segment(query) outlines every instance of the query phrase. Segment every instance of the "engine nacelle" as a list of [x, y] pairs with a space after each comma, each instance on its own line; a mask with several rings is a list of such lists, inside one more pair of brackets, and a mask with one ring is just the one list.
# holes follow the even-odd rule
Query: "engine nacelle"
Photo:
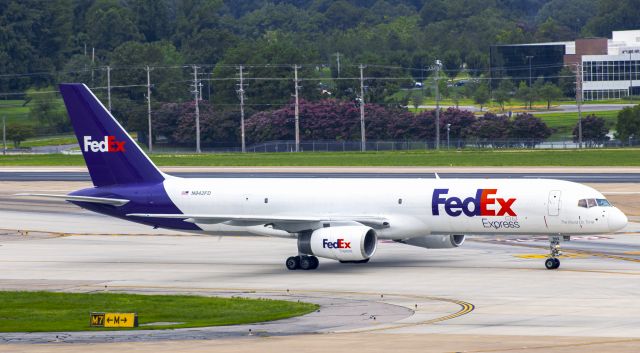
[[401, 240], [397, 241], [406, 244], [430, 249], [434, 249], [455, 248], [460, 246], [464, 243], [465, 239], [465, 235], [428, 235]]
[[374, 229], [364, 226], [336, 226], [317, 229], [311, 233], [301, 235], [298, 239], [298, 248], [301, 253], [341, 261], [360, 261], [368, 259], [373, 256], [377, 248], [377, 235]]

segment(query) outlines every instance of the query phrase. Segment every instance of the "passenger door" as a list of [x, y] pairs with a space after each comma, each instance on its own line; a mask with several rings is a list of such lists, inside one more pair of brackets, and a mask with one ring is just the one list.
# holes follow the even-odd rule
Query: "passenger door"
[[549, 192], [548, 201], [548, 215], [551, 216], [558, 216], [559, 214], [561, 204], [560, 199], [561, 195], [561, 191], [557, 190], [554, 190]]

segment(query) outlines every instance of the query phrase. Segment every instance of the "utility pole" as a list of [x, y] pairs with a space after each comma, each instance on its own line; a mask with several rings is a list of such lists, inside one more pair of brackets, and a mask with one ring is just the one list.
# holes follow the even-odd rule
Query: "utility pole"
[[[106, 67], [107, 75], [107, 84], [108, 104], [108, 109], [110, 113], [112, 109], [111, 100], [111, 92], [110, 73], [111, 69], [110, 66], [108, 66]], [[148, 73], [148, 65], [147, 67], [147, 75]]]
[[92, 55], [91, 72], [91, 84], [93, 87], [94, 83], [94, 76], [95, 58], [95, 47], [92, 47]]
[[578, 110], [578, 144], [580, 149], [582, 149], [583, 142], [582, 119], [582, 112], [581, 108], [582, 104], [582, 66], [579, 62], [576, 65], [576, 102]]
[[213, 107], [213, 104], [211, 98], [211, 87], [212, 79], [212, 75], [211, 71], [208, 75], [208, 77], [209, 77], [207, 86], [208, 88], [208, 100], [211, 106]]
[[337, 66], [337, 73], [338, 79], [340, 76], [341, 69], [340, 62], [340, 58], [341, 54], [338, 52], [337, 51], [334, 55], [336, 56]]
[[359, 65], [360, 73], [360, 111], [361, 133], [361, 151], [366, 151], [366, 142], [365, 121], [365, 113], [364, 108], [365, 110], [364, 87], [364, 82], [363, 71], [366, 66], [362, 64]]
[[298, 69], [302, 67], [294, 64], [294, 76], [295, 98], [295, 152], [299, 152], [300, 139], [299, 122], [299, 88]]
[[7, 150], [6, 137], [6, 117], [7, 116], [3, 115], [3, 155], [6, 155]]
[[150, 72], [150, 67], [146, 65], [147, 83], [147, 92], [146, 99], [147, 97], [148, 117], [148, 152], [151, 153], [153, 152], [152, 143], [153, 138], [152, 137], [152, 131], [151, 108], [151, 95]]
[[194, 79], [193, 91], [195, 98], [195, 103], [196, 125], [196, 153], [201, 153], [200, 140], [200, 128], [199, 105], [199, 92], [198, 85], [199, 87], [198, 74], [198, 67], [195, 65], [193, 65]]
[[439, 73], [441, 64], [440, 60], [436, 60], [436, 64], [435, 81], [434, 80], [435, 85], [436, 107], [436, 120], [435, 124], [436, 128], [436, 134], [435, 149], [439, 151], [440, 145], [440, 106], [439, 102], [440, 98], [439, 91]]
[[237, 91], [240, 99], [241, 126], [241, 149], [242, 153], [246, 153], [245, 132], [245, 126], [244, 103], [244, 95], [245, 91], [244, 88], [244, 84], [243, 69], [245, 68], [241, 65], [238, 67], [239, 71], [239, 87]]

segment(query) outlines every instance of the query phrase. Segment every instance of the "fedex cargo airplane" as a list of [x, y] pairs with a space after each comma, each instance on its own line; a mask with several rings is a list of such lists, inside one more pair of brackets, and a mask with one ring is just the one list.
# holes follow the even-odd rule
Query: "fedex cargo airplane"
[[285, 260], [289, 270], [318, 268], [318, 257], [345, 262], [366, 263], [374, 255], [380, 239], [431, 249], [454, 248], [461, 246], [467, 235], [543, 235], [549, 237], [550, 251], [544, 265], [548, 269], [559, 268], [560, 242], [574, 235], [610, 233], [621, 229], [627, 225], [627, 217], [599, 192], [581, 184], [556, 180], [464, 179], [386, 179], [321, 178], [317, 179], [240, 178], [236, 179], [218, 178], [211, 179], [174, 177], [160, 171], [88, 88], [83, 84], [61, 84], [60, 89], [91, 177], [94, 187], [76, 191], [66, 195], [28, 194], [65, 200], [88, 210], [149, 226], [210, 235], [258, 235], [287, 238], [297, 241], [297, 253]]

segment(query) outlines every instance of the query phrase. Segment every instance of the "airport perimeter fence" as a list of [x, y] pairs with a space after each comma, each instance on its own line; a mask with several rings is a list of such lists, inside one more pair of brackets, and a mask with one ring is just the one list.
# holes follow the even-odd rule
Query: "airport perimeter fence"
[[[537, 139], [453, 139], [441, 142], [440, 149], [444, 150], [481, 149], [579, 149], [579, 144], [571, 140], [562, 140], [544, 141]], [[432, 150], [436, 148], [435, 141], [375, 140], [366, 142], [366, 151], [398, 151], [421, 150]], [[354, 141], [316, 140], [312, 141], [300, 141], [300, 152], [356, 152], [361, 150], [361, 141]], [[250, 145], [246, 147], [246, 151], [252, 153], [265, 153], [296, 152], [295, 140], [279, 140]], [[640, 146], [640, 138], [623, 142], [617, 140], [607, 141], [598, 141], [584, 140], [582, 148], [611, 148], [634, 147]], [[190, 146], [175, 146], [160, 144], [155, 144], [154, 153], [192, 153], [194, 149]], [[241, 152], [240, 147], [215, 147], [203, 145], [202, 149], [203, 153], [228, 153]]]
[[[579, 148], [579, 144], [571, 140], [549, 140], [543, 141], [535, 139], [452, 139], [448, 141], [443, 141], [440, 145], [440, 150], [487, 149], [575, 149]], [[419, 141], [397, 140], [374, 140], [366, 142], [366, 151], [399, 151], [422, 150], [434, 150], [436, 146], [434, 140]], [[314, 140], [314, 141], [300, 141], [300, 152], [356, 152], [361, 151], [361, 141]], [[245, 150], [250, 153], [272, 153], [295, 152], [295, 141], [289, 140], [280, 140], [248, 145]], [[47, 154], [52, 153], [81, 154], [77, 144], [47, 146], [15, 149], [9, 148], [6, 153], [15, 154]], [[640, 139], [631, 139], [623, 142], [618, 140], [599, 141], [585, 140], [582, 147], [591, 149], [608, 148], [640, 147]], [[195, 147], [188, 145], [172, 145], [164, 143], [155, 143], [153, 153], [195, 154]], [[240, 153], [242, 149], [238, 146], [202, 145], [202, 153]], [[142, 141], [140, 145], [145, 148]]]

